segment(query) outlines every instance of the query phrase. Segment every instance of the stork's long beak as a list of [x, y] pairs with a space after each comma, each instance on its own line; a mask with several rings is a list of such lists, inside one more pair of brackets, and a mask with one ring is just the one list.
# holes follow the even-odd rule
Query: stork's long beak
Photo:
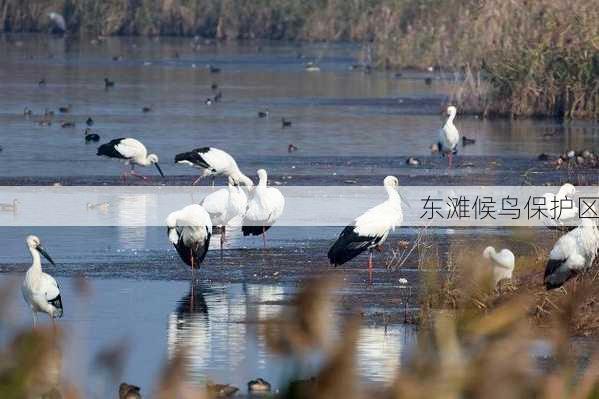
[[158, 163], [154, 163], [154, 164], [156, 168], [159, 172], [162, 177], [164, 178], [165, 176], [160, 167]]
[[55, 265], [54, 261], [52, 259], [49, 255], [41, 245], [38, 245], [36, 249], [40, 252], [40, 254], [44, 256], [52, 265]]
[[409, 203], [401, 192], [400, 190], [397, 190], [401, 200], [409, 209], [412, 209], [411, 205]]

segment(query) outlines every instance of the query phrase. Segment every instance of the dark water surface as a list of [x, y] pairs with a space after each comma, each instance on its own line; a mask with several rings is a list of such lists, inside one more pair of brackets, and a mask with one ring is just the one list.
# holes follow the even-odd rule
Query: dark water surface
[[[428, 154], [443, 120], [440, 110], [453, 76], [433, 74], [433, 84], [427, 87], [423, 74], [406, 72], [400, 79], [389, 72], [364, 73], [350, 70], [360, 48], [350, 45], [298, 45], [287, 43], [206, 43], [194, 52], [188, 39], [110, 38], [98, 45], [43, 36], [2, 36], [0, 46], [0, 185], [61, 183], [67, 185], [119, 184], [120, 163], [96, 157], [96, 144], [85, 145], [82, 132], [90, 115], [103, 141], [125, 136], [138, 138], [160, 157], [167, 179], [134, 184], [190, 184], [194, 169], [173, 165], [174, 154], [204, 145], [228, 150], [250, 176], [259, 168], [267, 168], [273, 184], [304, 185], [379, 184], [385, 175], [395, 174], [404, 185], [479, 184], [559, 184], [566, 181], [596, 183], [596, 170], [556, 170], [551, 164], [535, 160], [540, 152], [557, 154], [569, 148], [591, 148], [599, 143], [599, 125], [579, 122], [564, 125], [554, 121], [487, 121], [459, 116], [456, 123], [462, 134], [477, 139], [477, 144], [460, 149], [457, 168], [447, 172], [446, 161]], [[339, 228], [272, 228], [267, 249], [263, 251], [261, 239], [243, 239], [233, 232], [221, 257], [216, 238], [200, 275], [201, 284], [191, 297], [189, 274], [168, 242], [163, 228], [0, 228], [0, 281], [21, 280], [31, 260], [22, 240], [30, 232], [40, 236], [58, 265], [46, 269], [60, 281], [65, 309], [64, 325], [69, 341], [64, 369], [68, 378], [78, 382], [91, 397], [105, 397], [93, 369], [92, 358], [98, 350], [125, 340], [130, 348], [123, 378], [150, 391], [162, 362], [180, 346], [189, 346], [193, 381], [199, 384], [206, 379], [243, 386], [251, 378], [264, 377], [277, 386], [284, 377], [285, 361], [269, 353], [257, 332], [257, 322], [281, 310], [301, 280], [330, 272], [325, 255]], [[386, 253], [377, 254], [373, 285], [368, 287], [364, 256], [333, 272], [344, 273], [346, 285], [338, 294], [341, 303], [339, 315], [359, 307], [366, 314], [358, 349], [358, 367], [365, 382], [389, 382], [405, 358], [414, 339], [413, 328], [400, 323], [406, 304], [412, 310], [418, 288], [417, 258], [412, 256], [399, 270], [388, 271], [383, 266], [399, 239], [414, 241], [418, 231], [401, 228], [391, 235]], [[504, 243], [523, 256], [534, 252], [528, 240], [548, 244], [555, 238], [537, 230], [525, 239], [515, 239], [511, 230], [481, 229], [463, 230], [435, 229], [430, 238], [439, 244], [441, 265], [462, 249]], [[10, 328], [29, 325], [31, 317], [17, 292], [10, 307], [14, 316]], [[55, 116], [50, 127], [38, 126], [41, 111], [72, 104], [71, 113]], [[218, 83], [224, 101], [210, 106], [204, 104], [212, 82]], [[90, 285], [90, 293], [83, 297], [75, 291], [79, 277]], [[321, 72], [305, 72], [303, 62], [318, 60]], [[404, 164], [407, 156], [417, 156], [424, 162], [417, 169]], [[75, 120], [76, 128], [60, 128], [60, 120]], [[104, 90], [103, 77], [116, 81], [114, 89]], [[281, 129], [281, 117], [293, 120], [291, 128]], [[205, 64], [221, 67], [221, 73], [210, 74]], [[268, 109], [271, 117], [259, 120], [257, 111]], [[24, 118], [24, 106], [33, 110], [35, 116]], [[300, 150], [287, 154], [290, 142]], [[152, 106], [153, 112], [143, 114], [142, 106]], [[153, 168], [142, 171], [154, 176]], [[42, 77], [48, 84], [37, 86]]]

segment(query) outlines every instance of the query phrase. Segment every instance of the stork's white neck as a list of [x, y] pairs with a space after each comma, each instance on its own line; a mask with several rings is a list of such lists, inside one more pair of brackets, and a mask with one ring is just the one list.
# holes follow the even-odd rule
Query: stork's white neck
[[395, 187], [391, 186], [385, 186], [386, 192], [387, 190], [388, 196], [390, 201], [395, 201], [399, 203], [400, 201], [400, 197]]
[[267, 180], [268, 180], [266, 175], [260, 175], [259, 178], [258, 186], [261, 187], [266, 187], [267, 185]]
[[446, 120], [446, 125], [453, 125], [453, 122], [455, 118], [456, 114], [453, 112], [451, 112], [448, 117], [447, 122]]
[[33, 260], [32, 267], [31, 265], [30, 270], [32, 270], [37, 271], [41, 273], [42, 271], [40, 254], [35, 248], [29, 247]]
[[151, 165], [151, 161], [147, 158], [149, 157], [142, 157], [135, 159], [135, 162], [140, 165], [143, 166], [147, 166]]

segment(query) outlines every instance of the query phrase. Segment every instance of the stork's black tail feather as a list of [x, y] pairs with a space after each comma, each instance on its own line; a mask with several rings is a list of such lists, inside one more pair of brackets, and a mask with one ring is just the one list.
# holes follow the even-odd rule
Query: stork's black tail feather
[[207, 238], [203, 244], [199, 245], [195, 248], [190, 249], [184, 245], [181, 238], [175, 247], [180, 257], [184, 263], [191, 267], [192, 265], [192, 256], [193, 258], [193, 265], [195, 269], [199, 268], [204, 259], [206, 255], [208, 250], [211, 237], [211, 232], [207, 232]]
[[350, 225], [344, 229], [337, 240], [329, 250], [327, 255], [331, 264], [336, 266], [341, 265], [354, 258], [369, 248], [375, 245], [380, 239], [380, 237], [361, 236], [354, 231], [355, 227]]
[[211, 165], [207, 163], [201, 155], [203, 148], [199, 149], [196, 149], [188, 152], [180, 153], [175, 156], [175, 163], [186, 161], [191, 163], [202, 168], [209, 169], [215, 171], [211, 166]]
[[257, 236], [262, 234], [268, 230], [271, 226], [242, 226], [242, 231], [244, 236], [247, 236], [252, 235]]
[[53, 315], [54, 318], [58, 318], [62, 317], [63, 313], [63, 307], [61, 299], [61, 295], [59, 294], [58, 296], [53, 299], [48, 301], [53, 307], [57, 309], [57, 310]]
[[576, 276], [576, 271], [565, 267], [563, 267], [564, 260], [562, 259], [556, 260], [551, 258], [547, 263], [544, 276], [544, 281], [546, 289], [549, 290], [561, 287], [565, 283], [572, 278]]
[[102, 144], [99, 148], [98, 146], [97, 155], [100, 156], [106, 156], [114, 158], [125, 158], [121, 153], [117, 151], [115, 147], [123, 140], [123, 138], [120, 138], [112, 140], [108, 143]]

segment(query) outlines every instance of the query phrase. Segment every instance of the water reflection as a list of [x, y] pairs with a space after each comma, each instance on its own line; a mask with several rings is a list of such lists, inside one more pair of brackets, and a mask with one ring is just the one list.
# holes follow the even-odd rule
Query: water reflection
[[141, 250], [145, 248], [147, 229], [143, 227], [146, 220], [149, 220], [149, 215], [153, 214], [156, 210], [156, 198], [142, 194], [134, 195], [119, 196], [116, 206], [118, 219], [122, 225], [117, 227], [118, 231], [118, 240], [122, 248], [128, 250]]
[[[189, 378], [191, 383], [202, 384], [208, 379], [220, 383], [229, 383], [243, 388], [248, 381], [260, 376], [277, 386], [288, 376], [284, 373], [290, 370], [290, 360], [272, 354], [267, 350], [265, 341], [257, 332], [261, 322], [275, 315], [285, 307], [288, 299], [295, 289], [291, 287], [250, 284], [234, 284], [226, 286], [209, 288], [201, 285], [189, 288], [189, 292], [177, 302], [175, 311], [170, 314], [168, 320], [167, 343], [168, 356], [172, 357], [178, 350], [184, 349], [191, 368]], [[358, 368], [363, 379], [369, 382], [390, 382], [415, 340], [415, 332], [411, 326], [363, 326], [358, 344]], [[308, 359], [307, 371], [316, 372], [320, 360], [316, 358]]]

